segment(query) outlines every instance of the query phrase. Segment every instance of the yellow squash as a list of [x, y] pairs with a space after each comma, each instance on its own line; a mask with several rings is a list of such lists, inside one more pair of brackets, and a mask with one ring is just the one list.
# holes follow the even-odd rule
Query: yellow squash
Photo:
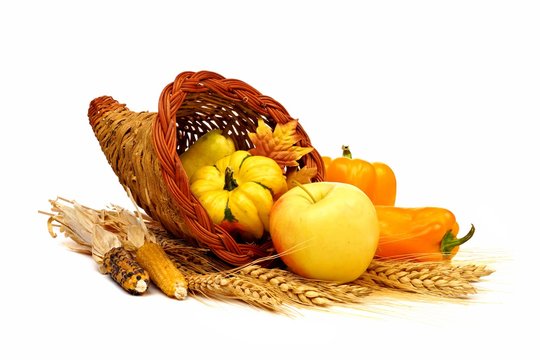
[[189, 179], [192, 177], [196, 170], [204, 166], [212, 165], [221, 158], [232, 154], [235, 150], [235, 146], [232, 138], [222, 134], [221, 129], [214, 129], [201, 137], [183, 153], [179, 156], [183, 167]]
[[191, 191], [199, 200], [211, 218], [213, 222], [220, 225], [230, 233], [248, 241], [252, 241], [261, 238], [269, 228], [269, 214], [275, 199], [287, 190], [287, 184], [281, 168], [275, 161], [267, 157], [250, 155], [247, 151], [239, 150], [230, 155], [220, 159], [212, 166], [205, 166], [197, 170], [191, 179]]

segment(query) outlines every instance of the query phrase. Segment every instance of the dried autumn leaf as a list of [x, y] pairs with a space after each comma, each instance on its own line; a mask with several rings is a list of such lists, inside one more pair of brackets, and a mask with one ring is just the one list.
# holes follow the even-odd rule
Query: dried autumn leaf
[[296, 129], [299, 121], [294, 120], [284, 124], [277, 124], [273, 132], [271, 128], [262, 120], [259, 120], [257, 129], [255, 133], [248, 133], [249, 137], [254, 144], [254, 148], [249, 151], [252, 155], [266, 156], [273, 159], [284, 169], [286, 167], [294, 167], [299, 165], [297, 161], [306, 154], [313, 150], [313, 148], [294, 145], [301, 140], [301, 136], [297, 134]]
[[310, 183], [312, 178], [316, 176], [317, 172], [317, 168], [313, 167], [304, 167], [298, 170], [296, 169], [291, 172], [287, 174], [287, 180], [286, 178], [288, 189], [291, 189], [299, 183], [304, 184]]

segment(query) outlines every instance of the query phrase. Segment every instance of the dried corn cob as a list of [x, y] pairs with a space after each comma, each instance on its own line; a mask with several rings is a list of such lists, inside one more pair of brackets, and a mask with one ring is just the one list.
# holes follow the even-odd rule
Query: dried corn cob
[[179, 299], [184, 299], [187, 295], [187, 289], [188, 285], [184, 276], [167, 255], [161, 246], [151, 241], [145, 241], [143, 245], [136, 250], [136, 260], [149, 274], [151, 279], [167, 296]]
[[[124, 245], [134, 250], [137, 262], [148, 272], [153, 283], [166, 295], [180, 300], [186, 298], [187, 292], [188, 284], [183, 274], [175, 265], [155, 239], [154, 235], [149, 232], [140, 212], [138, 212], [136, 221], [131, 221], [132, 225], [127, 225], [127, 235], [124, 241]], [[131, 194], [130, 190], [126, 188], [128, 194], [135, 207], [138, 207]]]
[[54, 221], [60, 224], [60, 230], [73, 240], [78, 246], [69, 246], [75, 251], [91, 254], [93, 258], [100, 266], [100, 271], [105, 274], [109, 274], [111, 278], [130, 294], [141, 295], [147, 290], [149, 281], [148, 273], [139, 265], [128, 251], [122, 247], [122, 244], [116, 235], [104, 229], [97, 225], [97, 214], [75, 202], [59, 198], [51, 202], [53, 210], [57, 214], [49, 214], [49, 231], [53, 237], [57, 236], [52, 230]]
[[141, 295], [147, 290], [149, 282], [149, 275], [136, 261], [133, 257], [122, 245], [117, 235], [110, 232], [97, 225], [95, 225], [92, 242], [92, 255], [100, 265], [100, 272], [107, 274], [125, 290], [129, 293], [135, 295]]
[[143, 294], [147, 290], [149, 281], [149, 275], [136, 261], [130, 253], [124, 247], [116, 247], [106, 253], [103, 258], [103, 263], [101, 269], [104, 273], [110, 274], [114, 281], [115, 281], [130, 294], [137, 295]]

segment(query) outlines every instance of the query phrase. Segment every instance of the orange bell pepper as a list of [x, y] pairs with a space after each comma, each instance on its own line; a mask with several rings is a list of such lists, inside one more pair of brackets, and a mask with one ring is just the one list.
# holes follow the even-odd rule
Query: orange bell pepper
[[385, 259], [401, 259], [419, 261], [437, 261], [448, 260], [455, 256], [460, 246], [473, 236], [475, 229], [473, 224], [468, 233], [461, 238], [457, 238], [459, 227], [454, 214], [447, 209], [434, 207], [404, 208], [389, 206], [376, 206], [380, 231], [379, 246], [374, 257]]
[[328, 157], [322, 157], [325, 167], [325, 181], [340, 182], [354, 185], [364, 191], [375, 205], [394, 205], [396, 197], [396, 178], [394, 173], [388, 165], [378, 162], [371, 163], [361, 159], [353, 159], [348, 146], [342, 146], [343, 156], [335, 159]]

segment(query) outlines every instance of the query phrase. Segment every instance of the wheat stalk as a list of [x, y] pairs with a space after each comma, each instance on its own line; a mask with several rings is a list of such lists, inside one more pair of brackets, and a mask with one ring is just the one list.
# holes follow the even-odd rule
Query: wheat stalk
[[479, 280], [480, 277], [488, 275], [493, 271], [487, 269], [483, 266], [468, 265], [456, 266], [447, 263], [429, 262], [419, 262], [387, 261], [374, 260], [370, 265], [366, 271], [355, 283], [366, 286], [373, 287], [382, 287], [421, 294], [458, 298], [466, 297], [477, 292], [470, 282]]
[[447, 267], [448, 267], [449, 275], [466, 280], [470, 282], [477, 282], [481, 280], [481, 278], [490, 275], [495, 271], [493, 269], [489, 269], [486, 265], [468, 264], [457, 265], [452, 265], [448, 264]]
[[[221, 273], [226, 272], [231, 279], [242, 274], [242, 283], [245, 287], [260, 286], [280, 292], [276, 295], [273, 291], [274, 297], [279, 298], [279, 303], [290, 303], [307, 306], [328, 306], [337, 303], [341, 304], [358, 303], [371, 292], [369, 288], [355, 284], [341, 284], [307, 279], [294, 274], [288, 271], [276, 268], [266, 268], [252, 263], [236, 269], [227, 269], [222, 263], [218, 268]], [[160, 238], [160, 243], [175, 262], [185, 272], [203, 274], [215, 272], [216, 268], [207, 266], [204, 270], [194, 264], [200, 263], [209, 264], [215, 264], [208, 254], [202, 252], [198, 249], [185, 246], [178, 242], [164, 236]], [[206, 295], [213, 296], [210, 292], [216, 289], [214, 282], [212, 287], [204, 288]], [[243, 293], [236, 290], [236, 294]], [[249, 295], [249, 291], [244, 293]]]
[[[169, 243], [167, 246], [170, 255], [175, 265], [185, 273], [188, 284], [188, 289], [194, 296], [201, 296], [223, 300], [239, 300], [257, 307], [273, 311], [284, 311], [281, 307], [283, 303], [281, 296], [274, 289], [269, 289], [258, 282], [250, 278], [237, 273], [231, 272], [224, 270], [207, 272], [203, 270], [198, 266], [185, 259], [191, 259], [194, 252], [192, 248], [179, 246], [174, 243]], [[175, 250], [170, 252], [173, 246]], [[167, 242], [162, 239], [163, 243]]]
[[262, 267], [258, 265], [249, 265], [238, 269], [238, 271], [243, 274], [259, 280], [264, 283], [269, 287], [274, 287], [286, 295], [289, 300], [296, 304], [307, 306], [326, 306], [335, 304], [358, 303], [367, 295], [371, 292], [368, 288], [354, 284], [346, 284], [340, 285], [331, 282], [317, 281], [303, 278], [285, 270], [274, 268], [270, 269]]
[[283, 302], [280, 296], [270, 289], [262, 284], [255, 282], [251, 278], [237, 274], [231, 274], [218, 272], [207, 274], [191, 274], [187, 276], [189, 290], [196, 295], [201, 295], [212, 298], [240, 300], [254, 306], [274, 311], [284, 311], [282, 306]]
[[345, 304], [358, 303], [372, 291], [366, 287], [354, 284], [340, 284], [306, 279], [285, 270], [274, 268], [267, 268], [254, 264], [238, 268], [221, 269], [218, 273], [214, 268], [209, 271], [202, 270], [191, 259], [195, 258], [199, 262], [211, 262], [211, 258], [200, 250], [184, 246], [176, 241], [162, 237], [160, 243], [182, 271], [187, 274], [189, 291], [209, 297], [238, 299], [259, 307], [269, 308], [275, 311], [277, 306], [286, 304], [308, 306], [327, 306], [335, 304]]

